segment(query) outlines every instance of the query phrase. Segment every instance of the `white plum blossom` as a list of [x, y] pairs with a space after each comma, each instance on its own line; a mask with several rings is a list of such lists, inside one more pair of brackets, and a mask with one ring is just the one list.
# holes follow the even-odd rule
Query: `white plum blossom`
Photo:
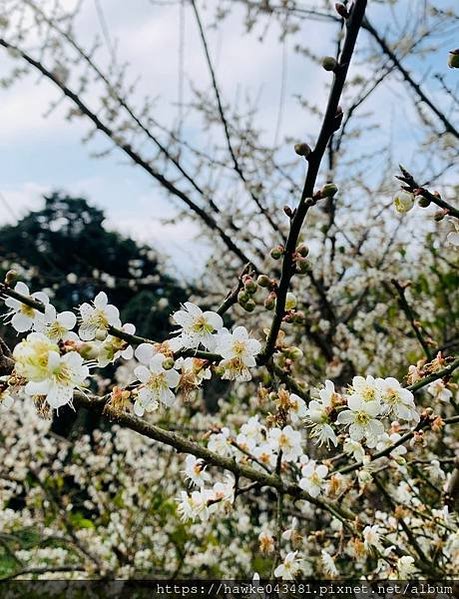
[[[33, 328], [41, 327], [45, 319], [44, 313], [26, 304], [15, 298], [8, 296], [4, 301], [6, 306], [10, 309], [5, 316], [5, 320], [10, 321], [14, 329], [19, 333], [27, 332]], [[49, 303], [49, 297], [43, 292], [35, 292], [30, 294], [28, 286], [22, 282], [17, 282], [14, 288], [14, 291], [33, 300], [41, 302], [44, 309]]]
[[300, 397], [294, 393], [291, 393], [289, 399], [289, 412], [290, 418], [293, 424], [298, 424], [306, 416], [307, 412], [307, 406], [305, 401]]
[[256, 446], [252, 451], [253, 456], [266, 467], [271, 468], [275, 467], [277, 459], [273, 446], [269, 442], [265, 442], [260, 445]]
[[153, 345], [149, 343], [140, 343], [136, 348], [134, 353], [135, 357], [141, 364], [148, 365], [155, 354], [158, 353]]
[[48, 355], [51, 352], [59, 352], [58, 346], [42, 333], [34, 332], [28, 335], [27, 338], [20, 343], [14, 348], [13, 355], [15, 362], [15, 369], [18, 374], [28, 380], [32, 380], [37, 381], [45, 379], [47, 375]]
[[269, 431], [268, 440], [274, 451], [282, 451], [282, 459], [287, 462], [296, 461], [303, 452], [301, 445], [301, 434], [299, 431], [295, 431], [290, 425], [288, 425], [282, 429], [278, 428], [273, 428]]
[[186, 456], [185, 464], [185, 468], [184, 472], [187, 479], [189, 480], [195, 485], [199, 487], [203, 487], [210, 479], [210, 475], [206, 472], [204, 462], [202, 459], [197, 459], [194, 455], [190, 454]]
[[211, 451], [224, 456], [230, 456], [234, 454], [234, 448], [231, 442], [230, 431], [227, 427], [223, 427], [219, 433], [215, 433], [210, 436], [208, 443], [208, 449]]
[[355, 460], [359, 462], [363, 462], [367, 457], [369, 460], [369, 456], [366, 456], [365, 451], [361, 443], [350, 438], [347, 438], [344, 442], [343, 447], [343, 451], [347, 454], [352, 455]]
[[382, 550], [382, 547], [380, 539], [381, 535], [380, 526], [376, 524], [371, 526], [366, 526], [362, 532], [362, 534], [364, 541], [364, 545], [368, 552], [368, 550], [373, 547], [379, 550]]
[[336, 577], [340, 575], [336, 567], [335, 562], [333, 558], [326, 550], [321, 550], [321, 559], [324, 571], [328, 575], [332, 577]]
[[234, 503], [235, 485], [235, 480], [231, 475], [227, 475], [225, 482], [218, 482], [213, 485], [211, 492], [211, 497], [212, 501], [218, 501], [230, 503]]
[[28, 381], [24, 389], [27, 394], [32, 396], [39, 395], [46, 396], [46, 400], [50, 407], [56, 409], [66, 404], [71, 404], [75, 389], [81, 389], [89, 374], [89, 370], [81, 356], [76, 352], [72, 351], [61, 356], [57, 345], [41, 333], [32, 333], [14, 349], [13, 356], [16, 361], [16, 372]]
[[445, 472], [442, 468], [439, 460], [433, 459], [430, 464], [426, 466], [425, 470], [426, 469], [430, 477], [431, 477], [435, 480], [440, 480], [441, 481], [445, 480], [446, 476]]
[[[328, 446], [331, 442], [335, 447], [338, 442], [336, 434], [332, 427], [328, 422], [328, 415], [326, 411], [320, 409], [320, 405], [309, 405], [306, 414], [308, 425], [311, 430], [310, 436], [317, 439], [317, 444], [320, 446], [324, 444]], [[310, 404], [317, 403], [314, 399]]]
[[364, 402], [375, 402], [380, 403], [381, 399], [381, 392], [378, 381], [372, 376], [369, 375], [365, 377], [361, 376], [354, 376], [353, 378], [351, 387], [348, 395], [360, 397]]
[[181, 346], [185, 348], [197, 348], [201, 345], [208, 350], [213, 351], [217, 340], [217, 334], [223, 327], [223, 321], [220, 315], [212, 311], [207, 311], [203, 312], [199, 307], [191, 302], [186, 302], [181, 310], [176, 311], [172, 316], [172, 320], [181, 327], [177, 338], [180, 342]]
[[259, 415], [251, 417], [241, 428], [236, 440], [237, 444], [248, 451], [252, 451], [257, 445], [263, 441], [264, 437], [262, 431], [264, 430], [259, 421]]
[[380, 435], [384, 434], [384, 429], [383, 424], [375, 418], [379, 414], [381, 407], [379, 401], [363, 399], [360, 395], [352, 395], [348, 397], [348, 408], [338, 414], [337, 423], [349, 426], [349, 433], [351, 438], [356, 441], [360, 441], [366, 438], [366, 444], [370, 447], [374, 447]]
[[298, 527], [298, 519], [295, 517], [293, 517], [291, 525], [289, 529], [285, 530], [282, 534], [282, 538], [285, 540], [290, 541], [294, 535], [295, 532]]
[[398, 575], [401, 580], [405, 580], [409, 579], [411, 574], [416, 570], [415, 561], [414, 557], [408, 556], [401, 556], [397, 561], [396, 567]]
[[401, 386], [398, 380], [393, 377], [389, 377], [385, 379], [377, 379], [377, 384], [380, 392], [380, 396], [384, 406], [384, 413], [390, 413], [398, 419], [402, 419], [408, 421], [419, 422], [420, 418], [414, 403], [414, 397], [411, 391]]
[[337, 444], [337, 438], [335, 433], [330, 424], [329, 416], [333, 406], [334, 397], [337, 396], [333, 382], [329, 380], [325, 380], [325, 387], [318, 392], [319, 400], [315, 399], [310, 401], [305, 412], [305, 418], [311, 431], [311, 437], [316, 438], [319, 445], [325, 444], [328, 446], [331, 442], [335, 447]]
[[180, 377], [179, 373], [174, 369], [165, 370], [163, 364], [165, 357], [162, 353], [157, 353], [151, 358], [148, 368], [143, 365], [136, 367], [134, 371], [136, 376], [142, 384], [138, 391], [137, 398], [134, 405], [134, 410], [137, 416], [143, 416], [145, 411], [151, 411], [157, 408], [159, 403], [169, 407], [175, 402], [175, 396], [171, 389], [176, 387], [179, 383]]
[[301, 470], [302, 477], [299, 483], [299, 486], [313, 497], [317, 497], [321, 492], [325, 484], [325, 479], [328, 473], [328, 469], [324, 464], [317, 465], [314, 460], [310, 460]]
[[79, 337], [84, 341], [89, 341], [94, 339], [99, 332], [103, 334], [107, 331], [110, 326], [121, 327], [118, 308], [108, 303], [108, 298], [104, 291], [97, 294], [92, 304], [84, 303], [79, 307], [80, 317]]
[[250, 338], [246, 328], [242, 326], [237, 326], [232, 333], [224, 332], [219, 335], [215, 350], [223, 359], [220, 365], [224, 370], [223, 379], [242, 381], [247, 381], [251, 380], [251, 374], [249, 369], [256, 366], [255, 356], [261, 351], [261, 345], [258, 340]]
[[[109, 334], [100, 345], [97, 358], [99, 367], [104, 367], [120, 358], [127, 360], [131, 360], [134, 356], [134, 349], [128, 342], [118, 337]], [[130, 335], [135, 335], [136, 327], [130, 323], [125, 323], [121, 328], [122, 331]]]
[[[376, 447], [377, 451], [381, 451], [390, 447], [401, 439], [401, 435], [398, 433], [390, 433], [392, 434], [383, 433], [379, 438]], [[403, 444], [399, 445], [390, 452], [390, 455], [395, 458], [396, 457], [401, 457], [407, 453], [407, 448]]]
[[323, 388], [318, 391], [320, 402], [324, 407], [328, 408], [332, 407], [334, 397], [338, 395], [335, 389], [335, 386], [333, 382], [327, 379]]
[[203, 521], [208, 520], [209, 514], [208, 503], [212, 495], [212, 491], [206, 490], [201, 491], [194, 491], [190, 494], [182, 491], [178, 500], [178, 506], [177, 510], [180, 516], [183, 521], [191, 520], [193, 521], [199, 518]]
[[61, 341], [78, 341], [78, 336], [74, 333], [72, 331], [76, 324], [77, 320], [76, 315], [70, 311], [64, 311], [60, 313], [57, 313], [56, 309], [52, 304], [48, 304], [45, 309], [44, 318], [39, 320], [35, 325], [34, 329], [44, 334], [52, 340], [56, 342]]
[[30, 395], [42, 395], [46, 396], [46, 400], [51, 408], [56, 409], [67, 404], [72, 404], [73, 396], [75, 389], [82, 389], [85, 380], [89, 374], [89, 369], [84, 363], [83, 358], [76, 352], [70, 352], [62, 356], [56, 352], [50, 352], [48, 355], [48, 374], [47, 378], [41, 381], [29, 381], [25, 387], [25, 392]]
[[294, 551], [287, 554], [284, 559], [282, 563], [275, 568], [274, 573], [275, 578], [281, 578], [284, 580], [293, 580], [300, 573], [302, 566], [302, 559], [298, 558], [298, 551]]
[[275, 540], [271, 532], [267, 530], [262, 530], [258, 536], [260, 551], [265, 554], [269, 554], [273, 552], [275, 548]]
[[210, 380], [212, 375], [209, 367], [203, 367], [203, 361], [192, 357], [188, 357], [184, 358], [180, 357], [175, 362], [175, 368], [181, 371], [181, 374], [185, 376], [189, 376], [193, 375], [196, 380], [197, 385], [201, 384], [203, 380]]
[[442, 379], [438, 379], [428, 385], [427, 390], [435, 399], [441, 401], [445, 402], [449, 402], [453, 395], [451, 390], [447, 388], [445, 384]]

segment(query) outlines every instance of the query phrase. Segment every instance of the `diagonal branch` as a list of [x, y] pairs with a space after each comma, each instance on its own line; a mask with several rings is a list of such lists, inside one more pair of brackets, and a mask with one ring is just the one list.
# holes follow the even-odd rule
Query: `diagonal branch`
[[180, 453], [192, 454], [210, 464], [231, 472], [237, 477], [244, 477], [261, 485], [273, 488], [296, 499], [302, 499], [337, 516], [342, 521], [354, 519], [355, 515], [335, 502], [325, 499], [314, 498], [295, 484], [284, 483], [280, 477], [257, 469], [248, 465], [237, 463], [233, 458], [220, 455], [174, 432], [169, 431], [130, 414], [113, 409], [109, 401], [110, 395], [103, 398], [89, 396], [76, 391], [74, 398], [77, 404], [85, 407], [99, 409], [103, 406], [102, 415], [111, 420], [142, 435], [171, 447]]
[[217, 232], [227, 248], [245, 264], [250, 260], [221, 227], [212, 216], [197, 204], [163, 175], [157, 171], [146, 161], [127, 143], [117, 140], [116, 133], [103, 123], [97, 115], [83, 102], [81, 98], [59, 79], [40, 62], [34, 59], [27, 53], [4, 39], [0, 37], [0, 46], [12, 51], [17, 54], [49, 80], [59, 87], [66, 97], [70, 99], [86, 117], [90, 119], [97, 129], [103, 133], [131, 158], [131, 160], [161, 184], [167, 191], [181, 200], [206, 224], [209, 229]]
[[388, 56], [402, 76], [405, 82], [407, 82], [420, 100], [434, 113], [443, 124], [446, 131], [450, 133], [459, 139], [459, 132], [445, 115], [433, 102], [427, 95], [422, 88], [420, 84], [415, 81], [409, 72], [404, 66], [390, 47], [386, 39], [382, 36], [379, 33], [366, 17], [361, 25], [374, 39], [386, 56]]
[[299, 236], [308, 211], [322, 197], [318, 195], [314, 196], [314, 188], [320, 167], [328, 142], [340, 123], [338, 107], [359, 31], [364, 17], [367, 1], [363, 0], [356, 0], [346, 24], [346, 34], [341, 55], [335, 72], [326, 110], [319, 135], [314, 149], [308, 158], [308, 168], [301, 199], [292, 220], [290, 229], [286, 244], [280, 281], [277, 294], [276, 309], [271, 328], [261, 358], [262, 363], [268, 361], [274, 350], [278, 335], [285, 312], [286, 299], [291, 279], [295, 271], [294, 255]]

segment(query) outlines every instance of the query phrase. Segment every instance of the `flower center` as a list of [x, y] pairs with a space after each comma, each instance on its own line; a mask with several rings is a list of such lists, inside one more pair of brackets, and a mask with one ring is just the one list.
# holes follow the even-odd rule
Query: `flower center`
[[64, 364], [60, 364], [52, 371], [52, 376], [57, 384], [62, 385], [69, 385], [71, 382], [72, 374], [68, 366]]
[[367, 425], [371, 418], [369, 414], [363, 411], [361, 411], [357, 413], [355, 420], [357, 424], [362, 425]]
[[363, 396], [364, 401], [372, 401], [375, 399], [376, 395], [376, 394], [374, 389], [370, 387], [365, 387], [362, 393], [362, 398]]
[[209, 323], [206, 320], [202, 315], [193, 322], [192, 328], [193, 333], [212, 333], [214, 329], [214, 327]]
[[21, 304], [20, 312], [24, 315], [29, 317], [32, 318], [35, 316], [35, 309], [25, 304]]
[[94, 326], [98, 328], [104, 329], [108, 328], [109, 324], [107, 317], [104, 311], [100, 309], [95, 309], [93, 313], [89, 319], [89, 323]]
[[153, 392], [157, 392], [167, 387], [166, 379], [165, 378], [164, 373], [160, 373], [151, 377], [149, 381], [148, 380], [148, 385]]
[[391, 389], [389, 389], [386, 394], [385, 398], [386, 402], [390, 403], [392, 404], [397, 403], [399, 397], [397, 392], [395, 390]]
[[60, 339], [65, 333], [67, 329], [57, 321], [55, 321], [49, 326], [48, 331], [48, 336], [52, 339]]
[[240, 357], [241, 356], [245, 353], [245, 345], [243, 342], [239, 341], [235, 341], [233, 345], [233, 351], [235, 355]]

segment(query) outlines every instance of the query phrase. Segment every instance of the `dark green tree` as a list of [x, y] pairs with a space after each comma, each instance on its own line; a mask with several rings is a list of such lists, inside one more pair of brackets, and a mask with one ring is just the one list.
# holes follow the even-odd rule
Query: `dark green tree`
[[134, 322], [140, 335], [162, 339], [170, 331], [169, 314], [185, 300], [189, 292], [172, 277], [164, 272], [157, 253], [154, 249], [106, 228], [104, 212], [88, 203], [86, 199], [55, 192], [44, 197], [45, 204], [41, 210], [31, 211], [14, 225], [0, 227], [0, 257], [4, 276], [6, 270], [17, 265], [27, 270], [26, 280], [32, 290], [46, 288], [51, 289], [54, 295], [52, 300], [57, 309], [66, 309], [92, 299], [100, 291], [106, 291], [112, 303], [120, 308], [123, 322]]

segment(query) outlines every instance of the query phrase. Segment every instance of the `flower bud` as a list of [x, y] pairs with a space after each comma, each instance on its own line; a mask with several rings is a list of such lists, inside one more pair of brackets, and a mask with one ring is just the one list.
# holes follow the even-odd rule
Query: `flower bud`
[[244, 306], [250, 299], [250, 297], [248, 293], [244, 289], [239, 292], [237, 297], [238, 303], [242, 306]]
[[284, 248], [280, 245], [278, 245], [273, 248], [270, 253], [271, 257], [276, 260], [280, 259], [282, 257], [284, 250]]
[[95, 339], [99, 341], [104, 341], [107, 337], [108, 334], [106, 329], [102, 328], [98, 328], [95, 334]]
[[311, 154], [312, 150], [308, 144], [303, 142], [304, 143], [301, 143], [295, 144], [294, 149], [295, 153], [300, 156], [307, 157]]
[[270, 286], [271, 282], [270, 278], [266, 275], [262, 274], [260, 275], [259, 275], [257, 279], [257, 283], [260, 287], [264, 288], [268, 288]]
[[292, 359], [293, 360], [298, 360], [302, 358], [303, 357], [303, 353], [301, 349], [295, 346], [289, 348], [288, 353], [288, 357]]
[[268, 310], [273, 310], [275, 306], [277, 297], [275, 293], [271, 292], [267, 297], [264, 302], [264, 307]]
[[292, 218], [294, 213], [291, 207], [287, 205], [285, 205], [283, 209], [284, 213], [290, 218]]
[[335, 5], [335, 9], [336, 11], [342, 18], [347, 19], [349, 16], [349, 14], [346, 7], [343, 3], [339, 2], [336, 2]]
[[324, 185], [321, 190], [321, 196], [323, 197], [327, 197], [331, 198], [337, 193], [338, 189], [336, 185], [332, 183], [327, 183], [329, 184]]
[[167, 357], [162, 363], [162, 365], [165, 370], [169, 370], [173, 368], [175, 363], [174, 359], [171, 357]]
[[256, 304], [254, 300], [253, 299], [249, 299], [244, 305], [243, 308], [248, 312], [253, 312], [256, 306]]
[[249, 294], [254, 294], [257, 290], [257, 285], [253, 279], [252, 277], [248, 276], [246, 277], [245, 277], [243, 281], [244, 283], [244, 287], [245, 291]]
[[437, 222], [439, 222], [443, 220], [447, 213], [447, 211], [443, 209], [438, 211], [437, 211], [434, 216], [434, 220]]
[[393, 202], [396, 211], [402, 214], [406, 213], [412, 209], [414, 205], [414, 195], [409, 192], [401, 190], [394, 195]]
[[293, 293], [289, 292], [288, 292], [286, 297], [286, 301], [285, 306], [286, 310], [292, 310], [296, 307], [297, 303], [297, 299], [295, 295]]
[[418, 205], [423, 208], [427, 208], [431, 203], [431, 201], [427, 198], [423, 196], [419, 196], [418, 199]]
[[322, 67], [327, 71], [334, 71], [337, 65], [337, 62], [335, 58], [330, 56], [327, 56], [322, 59]]
[[6, 274], [5, 276], [5, 280], [4, 281], [7, 286], [12, 286], [13, 284], [16, 280], [18, 276], [18, 274], [17, 272], [13, 270], [9, 270]]
[[306, 316], [304, 312], [305, 311], [299, 310], [297, 311], [295, 311], [294, 320], [296, 323], [300, 324], [304, 323]]
[[98, 358], [99, 351], [99, 347], [97, 343], [88, 342], [80, 345], [78, 349], [78, 353], [86, 360], [93, 360]]
[[297, 246], [296, 251], [300, 256], [305, 257], [307, 256], [309, 252], [309, 248], [308, 247], [305, 243], [302, 243]]
[[301, 257], [296, 260], [296, 266], [300, 274], [305, 274], [309, 269], [309, 263], [307, 259], [305, 258]]
[[459, 68], [459, 49], [456, 49], [449, 52], [448, 65], [451, 68]]

